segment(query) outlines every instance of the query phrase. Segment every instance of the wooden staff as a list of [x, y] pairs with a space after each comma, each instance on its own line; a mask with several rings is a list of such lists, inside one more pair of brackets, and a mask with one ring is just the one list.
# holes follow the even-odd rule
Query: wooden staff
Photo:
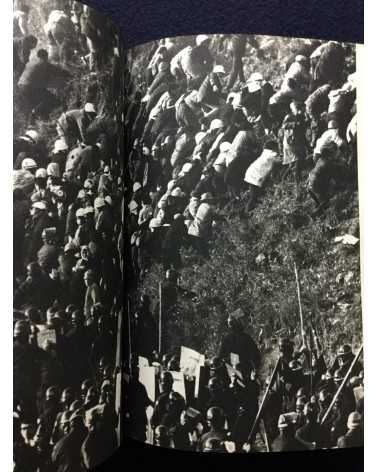
[[322, 419], [320, 424], [323, 425], [334, 405], [339, 396], [346, 384], [350, 376], [352, 371], [358, 360], [363, 350], [363, 345], [361, 345], [361, 346], [349, 368], [342, 382], [334, 396], [333, 399], [328, 408]]
[[159, 333], [158, 348], [159, 354], [162, 354], [162, 284], [163, 283], [159, 282], [159, 328], [158, 326]]
[[301, 328], [301, 333], [303, 344], [304, 346], [305, 344], [305, 335], [304, 324], [302, 308], [301, 297], [300, 287], [298, 273], [298, 272], [295, 260], [294, 263], [294, 270], [296, 279], [297, 293], [299, 307], [299, 311]]
[[247, 442], [251, 442], [257, 426], [259, 423], [268, 394], [271, 389], [272, 386], [281, 363], [281, 358], [279, 358], [275, 366], [272, 374], [267, 388], [264, 394], [264, 396], [259, 409], [248, 437]]

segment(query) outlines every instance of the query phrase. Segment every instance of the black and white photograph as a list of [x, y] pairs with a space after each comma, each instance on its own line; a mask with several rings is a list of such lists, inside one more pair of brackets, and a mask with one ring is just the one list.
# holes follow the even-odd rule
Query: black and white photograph
[[123, 413], [124, 435], [152, 445], [186, 451], [251, 454], [256, 453], [358, 447], [363, 447], [364, 393], [357, 146], [357, 103], [358, 73], [355, 44], [288, 37], [238, 34], [202, 34], [161, 39], [127, 49], [125, 81], [125, 250], [126, 310], [124, 379], [125, 409]]
[[[124, 159], [123, 118], [124, 114], [122, 61], [123, 52], [117, 28], [108, 18], [78, 1], [64, 0], [14, 0], [13, 5], [13, 88], [14, 92], [13, 139], [13, 466], [13, 472], [90, 471], [113, 454], [121, 442], [121, 345], [123, 301], [123, 185]], [[12, 269], [3, 266], [4, 273]]]

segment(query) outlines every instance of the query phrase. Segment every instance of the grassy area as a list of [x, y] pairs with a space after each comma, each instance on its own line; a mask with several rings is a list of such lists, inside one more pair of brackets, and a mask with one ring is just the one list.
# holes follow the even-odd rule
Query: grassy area
[[[181, 299], [176, 314], [170, 323], [170, 336], [175, 347], [183, 345], [196, 349], [210, 357], [217, 352], [220, 340], [226, 329], [226, 321], [229, 313], [241, 307], [248, 316], [247, 329], [256, 340], [261, 327], [267, 353], [274, 348], [275, 340], [280, 333], [294, 336], [299, 348], [300, 342], [299, 314], [293, 261], [297, 261], [301, 286], [303, 310], [306, 328], [312, 322], [316, 327], [327, 358], [332, 357], [340, 343], [349, 342], [356, 348], [362, 342], [362, 329], [360, 287], [360, 262], [358, 245], [353, 247], [334, 242], [334, 237], [348, 233], [358, 237], [358, 195], [354, 182], [345, 188], [340, 189], [323, 215], [315, 219], [310, 216], [315, 206], [305, 191], [305, 182], [308, 172], [303, 172], [301, 201], [295, 201], [293, 184], [289, 182], [272, 181], [250, 219], [243, 218], [244, 198], [232, 211], [224, 214], [225, 220], [214, 228], [209, 260], [200, 260], [187, 248], [183, 253], [184, 268], [181, 274], [181, 283], [183, 287], [196, 293], [195, 299]], [[258, 37], [263, 52], [258, 58], [255, 50], [249, 48], [245, 63], [247, 75], [256, 70], [262, 72], [277, 88], [283, 76], [286, 62], [303, 40], [283, 38]], [[146, 275], [141, 288], [157, 303], [159, 282], [163, 277], [162, 267], [155, 263]], [[146, 59], [143, 47], [139, 47], [132, 69], [132, 76], [137, 77]], [[354, 69], [354, 55], [347, 57], [346, 75]], [[216, 61], [228, 67], [226, 56], [218, 56]], [[211, 50], [217, 52], [217, 42], [214, 38]]]

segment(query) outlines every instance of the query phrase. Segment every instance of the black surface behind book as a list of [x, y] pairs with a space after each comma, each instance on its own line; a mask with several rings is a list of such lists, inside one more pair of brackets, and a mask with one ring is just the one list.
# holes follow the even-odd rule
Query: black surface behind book
[[18, 0], [14, 2], [14, 441], [14, 471], [111, 470], [155, 464], [245, 467], [338, 467], [355, 472], [363, 469], [364, 388], [357, 166], [359, 60], [363, 39], [363, 1], [166, 1], [122, 1]]

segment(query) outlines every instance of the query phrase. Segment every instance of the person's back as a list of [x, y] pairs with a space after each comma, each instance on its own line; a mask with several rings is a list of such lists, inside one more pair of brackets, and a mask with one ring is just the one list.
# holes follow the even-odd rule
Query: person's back
[[57, 472], [82, 472], [83, 469], [81, 463], [81, 446], [86, 434], [85, 427], [81, 430], [73, 430], [59, 440], [52, 451], [52, 460]]
[[293, 436], [291, 436], [279, 435], [273, 442], [271, 448], [273, 452], [296, 451], [300, 451], [307, 450], [307, 448], [299, 441]]
[[19, 79], [18, 84], [20, 86], [28, 87], [36, 89], [42, 89], [47, 87], [51, 76], [51, 68], [48, 62], [36, 57], [28, 62], [25, 66], [25, 68], [21, 75]]
[[337, 446], [338, 448], [361, 447], [364, 445], [364, 440], [363, 429], [359, 428], [354, 430], [349, 431], [344, 435], [339, 438], [337, 442]]

